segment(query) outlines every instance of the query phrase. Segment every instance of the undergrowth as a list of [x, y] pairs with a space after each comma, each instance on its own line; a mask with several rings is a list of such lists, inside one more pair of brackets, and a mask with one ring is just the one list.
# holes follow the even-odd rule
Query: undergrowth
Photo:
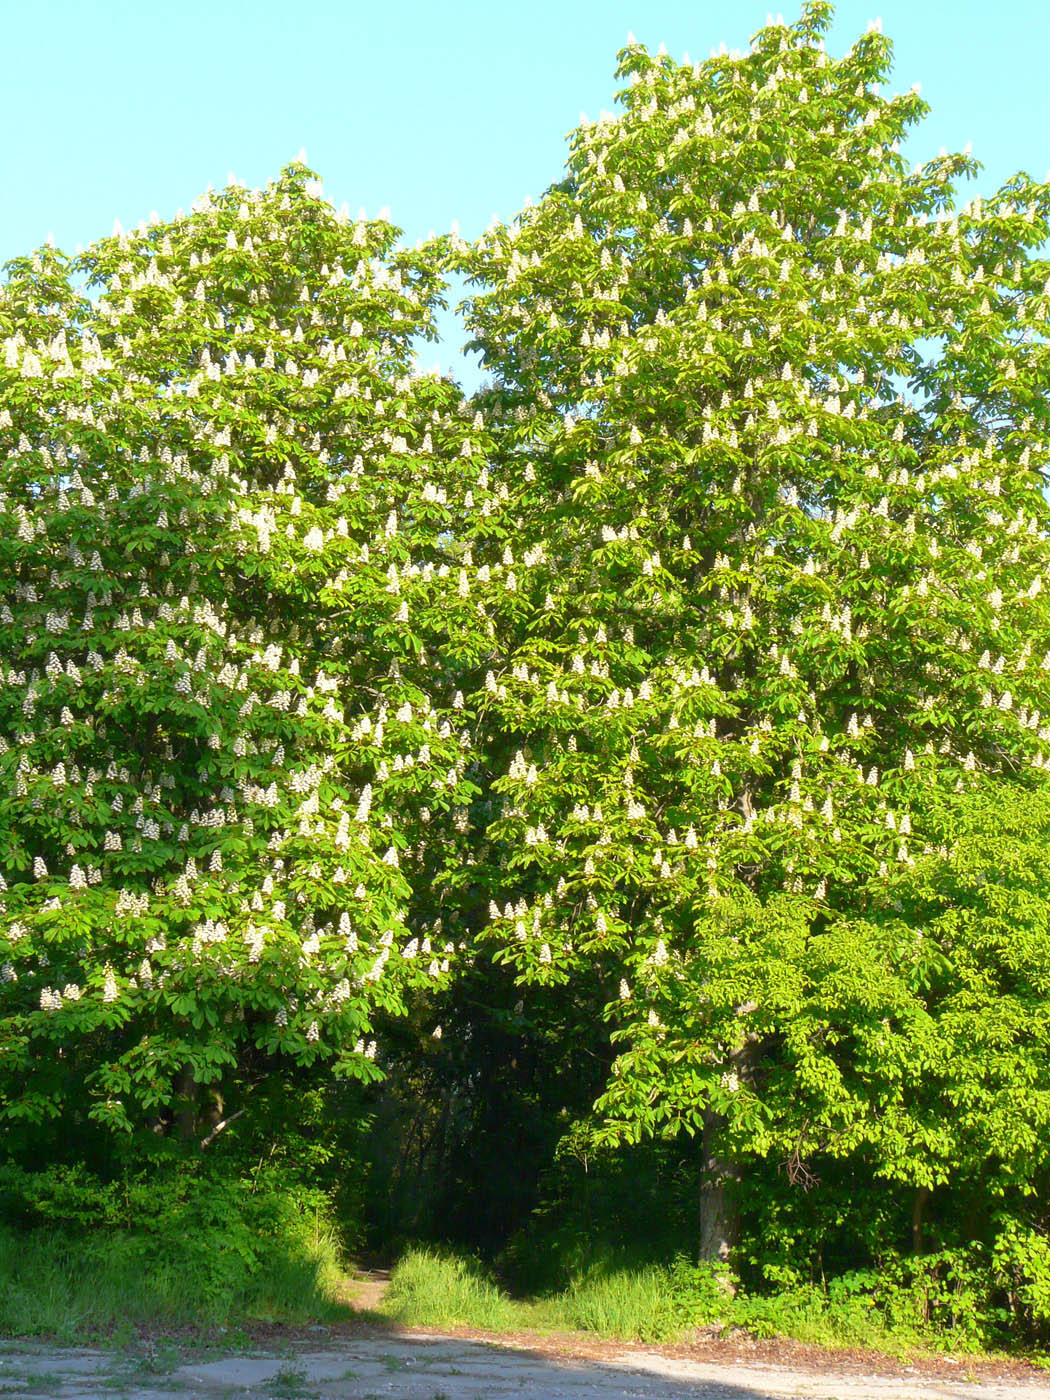
[[204, 1176], [182, 1179], [174, 1189], [147, 1194], [139, 1185], [124, 1190], [110, 1212], [93, 1182], [83, 1193], [91, 1214], [82, 1214], [66, 1179], [63, 1195], [33, 1201], [35, 1221], [24, 1228], [0, 1227], [0, 1333], [9, 1336], [47, 1336], [66, 1342], [100, 1339], [137, 1330], [202, 1333], [260, 1322], [301, 1323], [334, 1320], [348, 1311], [338, 1298], [344, 1274], [337, 1234], [329, 1219], [322, 1193], [288, 1189], [287, 1181], [223, 1180]]
[[724, 1334], [738, 1328], [760, 1338], [783, 1337], [830, 1348], [867, 1347], [898, 1355], [944, 1350], [972, 1354], [997, 1349], [1001, 1341], [959, 1281], [934, 1258], [924, 1271], [897, 1266], [845, 1275], [824, 1285], [789, 1285], [768, 1293], [749, 1293], [723, 1268], [693, 1264], [681, 1257], [668, 1265], [618, 1266], [614, 1259], [594, 1259], [558, 1290], [517, 1299], [476, 1260], [430, 1248], [413, 1248], [406, 1253], [394, 1271], [382, 1311], [404, 1325], [469, 1326], [488, 1331], [585, 1331], [603, 1337], [652, 1343], [687, 1339], [701, 1329], [714, 1329]]

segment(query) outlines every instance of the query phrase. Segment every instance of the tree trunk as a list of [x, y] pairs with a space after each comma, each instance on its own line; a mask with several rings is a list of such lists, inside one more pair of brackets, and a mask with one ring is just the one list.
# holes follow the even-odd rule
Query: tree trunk
[[[739, 1242], [739, 1213], [734, 1189], [741, 1177], [740, 1163], [722, 1155], [717, 1145], [726, 1121], [724, 1115], [709, 1111], [705, 1114], [702, 1141], [702, 1173], [700, 1191], [700, 1228], [699, 1257], [702, 1262], [729, 1264]], [[748, 1033], [740, 1046], [728, 1055], [727, 1074], [741, 1088], [753, 1082], [759, 1053], [759, 1038]], [[739, 1016], [756, 1010], [753, 1002], [736, 1009]]]
[[925, 1207], [930, 1194], [930, 1188], [923, 1186], [917, 1189], [913, 1200], [912, 1219], [912, 1254], [917, 1255], [922, 1254], [923, 1244], [923, 1224]]
[[177, 1119], [180, 1140], [185, 1145], [196, 1139], [196, 1115], [198, 1091], [198, 1085], [191, 1066], [187, 1064], [183, 1068], [178, 1078], [177, 1089], [179, 1100]]
[[739, 1178], [739, 1167], [718, 1154], [715, 1144], [725, 1121], [722, 1115], [710, 1112], [705, 1115], [702, 1143], [702, 1174], [700, 1192], [700, 1230], [699, 1257], [702, 1262], [727, 1264], [738, 1242], [739, 1220], [736, 1205], [732, 1197], [732, 1186]]

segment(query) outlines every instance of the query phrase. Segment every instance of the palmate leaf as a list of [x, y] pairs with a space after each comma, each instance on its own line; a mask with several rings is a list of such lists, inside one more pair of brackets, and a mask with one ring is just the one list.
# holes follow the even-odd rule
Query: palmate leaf
[[[503, 469], [522, 552], [543, 548], [547, 605], [525, 628], [500, 611], [507, 657], [482, 696], [487, 726], [503, 736], [502, 814], [490, 829], [506, 871], [486, 937], [527, 986], [597, 981], [618, 1054], [602, 1105], [612, 1132], [698, 1131], [714, 1112], [737, 1151], [865, 1151], [883, 1173], [917, 1185], [979, 1167], [970, 1154], [983, 1129], [940, 1122], [959, 1087], [950, 1066], [947, 1004], [967, 979], [959, 948], [932, 935], [917, 888], [958, 859], [958, 823], [1031, 805], [1033, 852], [1042, 840], [1050, 746], [1050, 620], [1041, 586], [1049, 571], [1044, 347], [1021, 327], [1046, 325], [1050, 188], [1027, 179], [959, 208], [952, 181], [976, 171], [969, 156], [945, 156], [909, 172], [897, 144], [927, 109], [915, 93], [884, 99], [890, 43], [872, 30], [838, 60], [823, 51], [828, 6], [806, 4], [797, 23], [760, 30], [749, 52], [686, 66], [633, 45], [620, 55], [622, 111], [573, 132], [565, 178], [510, 224], [493, 227], [462, 259], [474, 287], [465, 318], [494, 386], [486, 398], [507, 444]], [[1028, 1066], [1023, 1085], [999, 1059], [999, 1093], [1042, 1096], [1050, 1085], [1050, 1044], [1043, 1038], [1022, 1053], [1019, 1022], [1007, 1035]], [[975, 932], [983, 916], [960, 892], [954, 915]], [[965, 1016], [995, 1020], [990, 1003], [969, 1003]], [[997, 1160], [989, 1118], [981, 1171]], [[745, 1074], [741, 1045], [761, 1050]]]
[[[458, 666], [435, 668], [430, 658], [450, 632], [444, 600], [457, 542], [427, 492], [462, 505], [468, 435], [483, 443], [454, 385], [414, 373], [410, 343], [441, 286], [441, 249], [406, 254], [389, 223], [351, 223], [319, 197], [310, 171], [294, 165], [263, 191], [231, 188], [198, 201], [190, 215], [99, 241], [73, 264], [51, 248], [11, 265], [0, 298], [6, 349], [0, 379], [0, 533], [5, 583], [0, 629], [0, 760], [5, 810], [0, 967], [0, 1040], [24, 1024], [38, 1049], [32, 1065], [0, 1063], [0, 1114], [17, 1115], [46, 1078], [54, 1114], [84, 1113], [117, 1129], [172, 1126], [182, 1064], [234, 1103], [250, 1074], [320, 1057], [372, 1078], [372, 1016], [446, 976], [456, 920], [441, 931], [439, 874], [463, 838], [451, 821], [477, 791], [466, 778]], [[176, 1073], [145, 1072], [143, 1038]], [[468, 619], [451, 612], [456, 645], [471, 654]], [[73, 275], [88, 277], [91, 299], [73, 290]]]

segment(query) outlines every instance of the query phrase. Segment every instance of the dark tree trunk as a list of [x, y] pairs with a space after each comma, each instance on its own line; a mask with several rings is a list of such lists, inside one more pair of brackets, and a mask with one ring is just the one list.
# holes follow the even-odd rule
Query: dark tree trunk
[[700, 1230], [699, 1257], [702, 1262], [728, 1263], [739, 1239], [739, 1218], [732, 1192], [733, 1184], [740, 1179], [737, 1165], [720, 1156], [715, 1145], [724, 1122], [722, 1115], [709, 1113], [705, 1116], [702, 1144], [702, 1172], [700, 1192]]
[[[725, 1123], [724, 1115], [710, 1111], [705, 1115], [702, 1142], [702, 1173], [700, 1191], [700, 1228], [699, 1257], [702, 1262], [729, 1264], [739, 1243], [740, 1223], [735, 1189], [741, 1178], [740, 1164], [724, 1155], [718, 1145]], [[752, 1034], [745, 1037], [742, 1045], [728, 1056], [727, 1071], [741, 1088], [754, 1082], [759, 1050], [758, 1037]], [[738, 1014], [754, 1011], [754, 1004], [749, 1004], [738, 1009]]]
[[196, 1126], [198, 1086], [191, 1066], [187, 1064], [180, 1073], [177, 1086], [179, 1101], [177, 1120], [180, 1139], [185, 1146], [196, 1139]]
[[917, 1189], [913, 1200], [912, 1217], [912, 1253], [917, 1256], [923, 1252], [923, 1228], [925, 1207], [930, 1194], [930, 1189], [924, 1186]]

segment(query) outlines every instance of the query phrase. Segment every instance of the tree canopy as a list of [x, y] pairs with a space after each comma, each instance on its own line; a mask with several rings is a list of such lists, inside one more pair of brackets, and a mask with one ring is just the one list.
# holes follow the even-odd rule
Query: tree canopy
[[[496, 412], [521, 543], [543, 558], [523, 582], [535, 601], [525, 629], [508, 628], [507, 661], [481, 700], [498, 732], [518, 736], [518, 749], [495, 784], [506, 804], [492, 831], [506, 852], [507, 886], [488, 933], [525, 985], [601, 975], [618, 1055], [600, 1106], [613, 1135], [713, 1131], [724, 1151], [777, 1157], [802, 1181], [814, 1155], [865, 1156], [874, 1171], [926, 1190], [968, 1171], [1013, 1179], [1015, 1154], [1045, 1131], [1047, 1073], [1041, 921], [989, 939], [985, 898], [961, 897], [959, 880], [1010, 884], [1011, 833], [1044, 842], [1050, 659], [1047, 602], [1047, 321], [1049, 189], [1020, 175], [995, 196], [955, 207], [953, 180], [976, 170], [971, 157], [945, 155], [909, 171], [898, 145], [926, 108], [918, 96], [881, 97], [891, 46], [872, 28], [837, 62], [822, 47], [830, 7], [813, 3], [794, 26], [768, 26], [747, 54], [687, 66], [631, 46], [620, 55], [624, 112], [574, 132], [566, 177], [512, 224], [488, 232], [465, 260], [477, 286], [467, 317], [494, 380], [484, 402]], [[984, 822], [990, 845], [961, 839]], [[977, 986], [973, 948], [986, 950]]]
[[188, 1086], [265, 1073], [282, 1061], [332, 1060], [341, 1072], [374, 1076], [373, 1013], [401, 1009], [406, 990], [447, 975], [453, 948], [432, 888], [453, 861], [472, 785], [453, 656], [466, 644], [447, 585], [459, 542], [450, 530], [473, 430], [457, 390], [435, 376], [412, 375], [412, 338], [427, 332], [441, 291], [433, 258], [395, 250], [396, 229], [335, 214], [306, 167], [292, 166], [263, 192], [232, 188], [197, 202], [189, 215], [106, 238], [72, 262], [48, 248], [11, 266], [0, 306], [5, 345], [0, 423], [3, 469], [3, 711], [4, 1043], [4, 1114], [38, 1121], [75, 1108], [120, 1129], [158, 1120]]
[[[825, 52], [831, 5], [808, 0], [794, 24], [768, 23], [746, 52], [681, 64], [632, 42], [619, 56], [622, 110], [573, 132], [565, 173], [538, 202], [468, 245], [454, 236], [404, 250], [392, 225], [336, 214], [301, 163], [260, 192], [233, 186], [176, 218], [105, 238], [72, 262], [50, 248], [11, 264], [0, 297], [0, 563], [7, 586], [0, 624], [1, 1115], [29, 1127], [74, 1111], [108, 1128], [210, 1138], [265, 1077], [292, 1063], [373, 1079], [377, 1021], [390, 1025], [390, 1056], [432, 1085], [432, 1032], [461, 1038], [453, 1076], [470, 1121], [496, 1054], [485, 1028], [529, 1043], [522, 1065], [587, 1054], [599, 1142], [701, 1137], [708, 1254], [725, 1256], [734, 1243], [730, 1204], [750, 1170], [808, 1190], [828, 1168], [875, 1175], [912, 1194], [914, 1239], [930, 1192], [998, 1201], [1000, 1252], [1049, 1277], [1050, 988], [1046, 854], [1050, 832], [1049, 264], [1050, 188], [1020, 173], [996, 193], [959, 204], [955, 183], [980, 171], [968, 153], [908, 167], [899, 146], [927, 109], [917, 93], [883, 97], [892, 46], [875, 25], [839, 60]], [[471, 281], [465, 319], [489, 378], [472, 399], [413, 361], [455, 269]]]

